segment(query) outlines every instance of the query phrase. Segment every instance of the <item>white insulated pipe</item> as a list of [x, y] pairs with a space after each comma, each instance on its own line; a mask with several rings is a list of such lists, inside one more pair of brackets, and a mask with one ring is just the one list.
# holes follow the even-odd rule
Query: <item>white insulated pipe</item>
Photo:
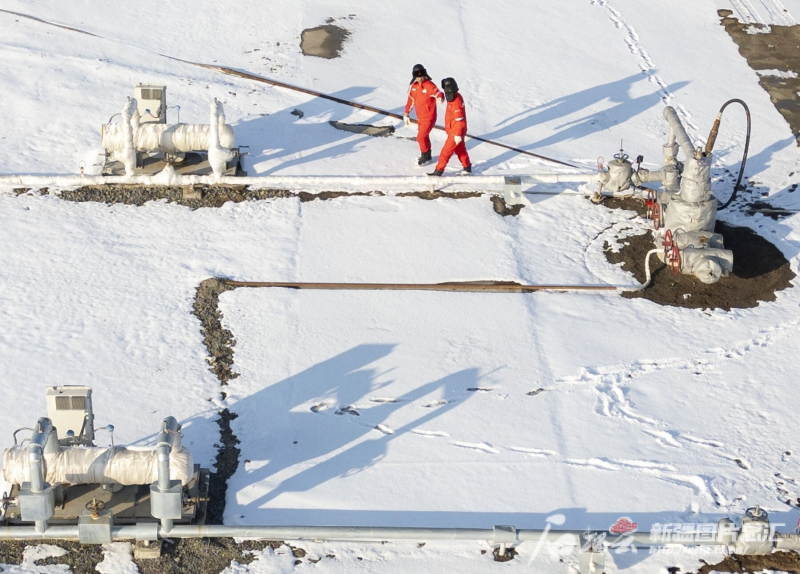
[[[300, 189], [323, 186], [328, 190], [345, 190], [354, 186], [401, 186], [428, 189], [433, 186], [454, 185], [490, 186], [501, 189], [504, 184], [504, 177], [489, 175], [433, 177], [423, 176], [258, 176], [246, 177], [225, 176], [217, 180], [212, 176], [184, 175], [173, 175], [167, 182], [158, 174], [150, 176], [94, 176], [66, 175], [48, 176], [26, 175], [0, 175], [0, 186], [46, 187], [73, 187], [110, 184], [123, 185], [209, 185], [218, 184], [248, 186], [256, 188], [279, 188]], [[522, 185], [530, 185], [540, 183], [593, 183], [597, 181], [598, 173], [552, 174], [519, 175]]]
[[664, 110], [663, 114], [670, 127], [670, 133], [669, 146], [673, 141], [677, 141], [687, 158], [694, 158], [695, 148], [676, 111], [673, 107], [667, 106]]
[[634, 184], [639, 186], [644, 183], [661, 183], [663, 180], [663, 170], [654, 171], [641, 169], [641, 170], [633, 172], [632, 177], [632, 181]]
[[[588, 534], [586, 530], [556, 530], [528, 529], [518, 530], [512, 527], [496, 527], [492, 529], [381, 527], [295, 526], [277, 526], [211, 525], [203, 526], [179, 525], [168, 531], [161, 527], [157, 531], [158, 538], [226, 538], [279, 541], [291, 540], [338, 541], [361, 541], [366, 542], [396, 540], [421, 541], [435, 540], [448, 541], [486, 541], [498, 544], [509, 544], [528, 541], [560, 541], [566, 536], [573, 536], [577, 542], [580, 536]], [[33, 527], [23, 526], [6, 526], [0, 528], [0, 540], [79, 540], [79, 526], [51, 526], [41, 533]], [[800, 551], [800, 534], [776, 533], [774, 540], [775, 549]], [[144, 529], [138, 525], [131, 526], [111, 527], [112, 540], [131, 540], [140, 538]], [[634, 546], [642, 548], [664, 545], [664, 541], [654, 540], [650, 532], [636, 532], [631, 534]], [[716, 546], [722, 544], [714, 538], [688, 541], [669, 541], [669, 545], [696, 546]], [[613, 540], [618, 534], [593, 530], [594, 534], [606, 535], [606, 540]]]
[[[42, 417], [38, 421], [27, 448], [28, 452], [28, 459], [30, 467], [30, 484], [31, 492], [35, 494], [43, 492], [45, 488], [43, 461], [43, 453], [53, 431], [54, 430], [50, 419], [46, 417]], [[47, 520], [36, 520], [34, 528], [37, 532], [44, 532], [47, 528]]]
[[652, 278], [651, 276], [650, 261], [652, 255], [660, 252], [662, 249], [652, 249], [646, 254], [645, 259], [645, 265], [646, 279], [645, 283], [639, 286], [630, 287], [626, 287], [620, 288], [621, 291], [632, 292], [641, 291], [645, 289], [650, 285]]

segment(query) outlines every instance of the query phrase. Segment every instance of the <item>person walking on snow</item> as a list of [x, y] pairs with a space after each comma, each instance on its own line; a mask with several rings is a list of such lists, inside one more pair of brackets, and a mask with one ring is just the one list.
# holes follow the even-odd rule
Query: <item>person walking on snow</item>
[[408, 97], [403, 118], [406, 126], [411, 126], [411, 121], [409, 116], [412, 106], [416, 109], [418, 129], [417, 141], [420, 147], [421, 155], [417, 162], [418, 166], [423, 166], [431, 162], [431, 143], [429, 135], [435, 124], [437, 117], [436, 103], [443, 103], [444, 97], [432, 81], [423, 65], [418, 64], [413, 67], [412, 78], [408, 92]]
[[447, 138], [439, 157], [435, 170], [428, 175], [440, 177], [454, 152], [460, 161], [466, 173], [471, 173], [471, 162], [464, 141], [467, 131], [467, 124], [464, 101], [458, 90], [458, 86], [454, 78], [445, 78], [442, 82], [442, 86], [447, 102], [445, 117], [445, 129]]

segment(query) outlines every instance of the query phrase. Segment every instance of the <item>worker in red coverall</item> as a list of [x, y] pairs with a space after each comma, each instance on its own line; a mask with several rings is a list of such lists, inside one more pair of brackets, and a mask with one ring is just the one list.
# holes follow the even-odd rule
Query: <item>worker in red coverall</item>
[[436, 103], [443, 103], [444, 97], [432, 81], [425, 68], [420, 63], [413, 67], [407, 102], [405, 107], [404, 120], [406, 126], [411, 126], [409, 114], [413, 105], [416, 111], [418, 127], [417, 141], [420, 147], [421, 155], [417, 162], [417, 166], [423, 166], [431, 162], [431, 143], [429, 135], [435, 124], [437, 117]]
[[441, 176], [450, 158], [455, 153], [463, 166], [464, 172], [471, 173], [471, 162], [464, 141], [467, 131], [467, 123], [464, 100], [458, 91], [458, 86], [454, 78], [445, 78], [442, 82], [442, 86], [447, 102], [445, 117], [445, 128], [447, 139], [441, 152], [435, 170], [428, 175], [435, 176]]

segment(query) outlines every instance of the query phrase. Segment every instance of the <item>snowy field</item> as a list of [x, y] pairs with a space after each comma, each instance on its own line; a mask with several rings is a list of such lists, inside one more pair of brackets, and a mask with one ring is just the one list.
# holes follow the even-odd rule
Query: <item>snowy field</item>
[[[550, 516], [563, 515], [565, 528], [606, 528], [625, 515], [645, 530], [655, 523], [713, 522], [759, 503], [791, 532], [799, 513], [783, 501], [800, 497], [796, 371], [800, 365], [800, 291], [792, 287], [754, 309], [727, 312], [675, 309], [609, 294], [483, 294], [305, 291], [241, 289], [222, 295], [219, 306], [236, 340], [234, 378], [221, 400], [219, 382], [208, 369], [199, 322], [191, 313], [196, 286], [210, 276], [272, 281], [435, 282], [493, 279], [537, 283], [632, 285], [633, 277], [606, 262], [602, 244], [622, 227], [645, 228], [630, 213], [599, 208], [574, 195], [545, 198], [510, 219], [496, 216], [487, 197], [461, 200], [358, 196], [302, 204], [296, 197], [193, 210], [160, 202], [136, 206], [65, 202], [52, 195], [20, 195], [2, 189], [0, 199], [0, 380], [9, 407], [0, 423], [1, 445], [44, 413], [45, 385], [90, 384], [99, 425], [114, 423], [116, 443], [150, 444], [164, 415], [178, 416], [196, 461], [212, 465], [219, 439], [217, 412], [225, 406], [240, 416], [232, 424], [242, 450], [238, 472], [230, 479], [225, 521], [232, 524], [316, 524], [541, 528]], [[94, 34], [88, 35], [0, 11], [0, 173], [64, 174], [97, 163], [100, 125], [121, 109], [135, 82], [164, 82], [184, 121], [205, 122], [210, 99], [220, 98], [240, 143], [250, 145], [250, 175], [417, 175], [414, 132], [387, 118], [166, 58], [229, 66], [392, 111], [401, 111], [412, 64], [423, 62], [434, 77], [456, 76], [465, 98], [471, 133], [592, 169], [599, 154], [609, 159], [620, 144], [655, 168], [668, 130], [660, 114], [665, 103], [677, 107], [695, 141], [702, 142], [721, 103], [735, 96], [748, 102], [755, 120], [747, 176], [769, 194], [784, 196], [800, 179], [794, 136], [719, 23], [716, 9], [730, 9], [745, 22], [792, 25], [800, 18], [800, 0], [679, 0], [643, 3], [632, 0], [341, 2], [309, 0], [223, 7], [206, 0], [187, 7], [148, 0], [132, 3], [1, 0], [0, 7]], [[330, 544], [300, 544], [321, 562], [296, 565], [287, 548], [265, 551], [249, 567], [233, 565], [228, 572], [484, 572], [498, 567], [564, 573], [571, 560], [524, 542], [517, 560], [494, 564], [489, 544]], [[330, 17], [352, 33], [340, 59], [304, 58], [298, 48], [300, 32]], [[540, 173], [557, 166], [467, 140], [476, 171], [488, 174]], [[725, 221], [752, 227], [776, 244], [798, 273], [800, 229], [796, 216], [780, 221], [725, 212]], [[697, 569], [697, 555], [615, 555], [607, 572], [665, 573], [668, 566]], [[717, 171], [737, 168], [745, 133], [740, 111], [730, 110], [717, 143]], [[372, 138], [334, 130], [328, 120], [396, 124], [398, 138]], [[101, 569], [111, 574], [135, 572], [125, 545], [113, 545]], [[64, 572], [32, 563], [45, 550], [6, 572]], [[434, 132], [434, 154], [444, 137]]]

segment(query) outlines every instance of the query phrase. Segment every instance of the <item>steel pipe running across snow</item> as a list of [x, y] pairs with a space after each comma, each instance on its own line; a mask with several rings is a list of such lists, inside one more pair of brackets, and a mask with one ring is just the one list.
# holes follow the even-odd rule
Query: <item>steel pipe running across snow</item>
[[[588, 532], [584, 530], [556, 530], [528, 529], [518, 530], [512, 526], [497, 526], [491, 529], [386, 527], [312, 526], [283, 526], [207, 525], [203, 526], [177, 525], [168, 531], [161, 527], [156, 530], [158, 538], [232, 538], [244, 540], [292, 541], [296, 540], [377, 542], [392, 540], [423, 541], [433, 540], [446, 541], [486, 541], [497, 544], [511, 544], [528, 541], [563, 541], [564, 536], [573, 536], [576, 542]], [[79, 526], [50, 526], [43, 532], [37, 532], [34, 526], [8, 526], [0, 528], [0, 540], [79, 540]], [[150, 539], [152, 522], [111, 528], [112, 540]], [[774, 541], [775, 549], [800, 551], [800, 534], [776, 533]], [[645, 548], [665, 544], [647, 532], [631, 533], [632, 545]], [[714, 539], [709, 540], [669, 541], [669, 545], [696, 546], [716, 546], [722, 543]], [[605, 536], [605, 540], [614, 540], [619, 534], [595, 530], [594, 535]]]
[[[185, 175], [174, 175], [167, 180], [158, 174], [154, 175], [122, 176], [58, 175], [46, 176], [18, 174], [20, 175], [0, 175], [0, 186], [53, 187], [70, 187], [107, 184], [126, 185], [170, 186], [179, 185], [212, 185], [217, 184], [258, 187], [301, 189], [311, 186], [324, 186], [329, 191], [347, 190], [353, 186], [367, 186], [378, 189], [382, 186], [409, 186], [427, 189], [433, 186], [456, 184], [474, 184], [501, 189], [505, 182], [504, 176], [485, 175], [432, 177], [424, 176], [257, 176], [247, 177], [225, 176], [217, 179], [213, 176]], [[597, 173], [557, 174], [544, 173], [518, 176], [523, 184], [552, 183], [594, 183], [597, 179]]]

